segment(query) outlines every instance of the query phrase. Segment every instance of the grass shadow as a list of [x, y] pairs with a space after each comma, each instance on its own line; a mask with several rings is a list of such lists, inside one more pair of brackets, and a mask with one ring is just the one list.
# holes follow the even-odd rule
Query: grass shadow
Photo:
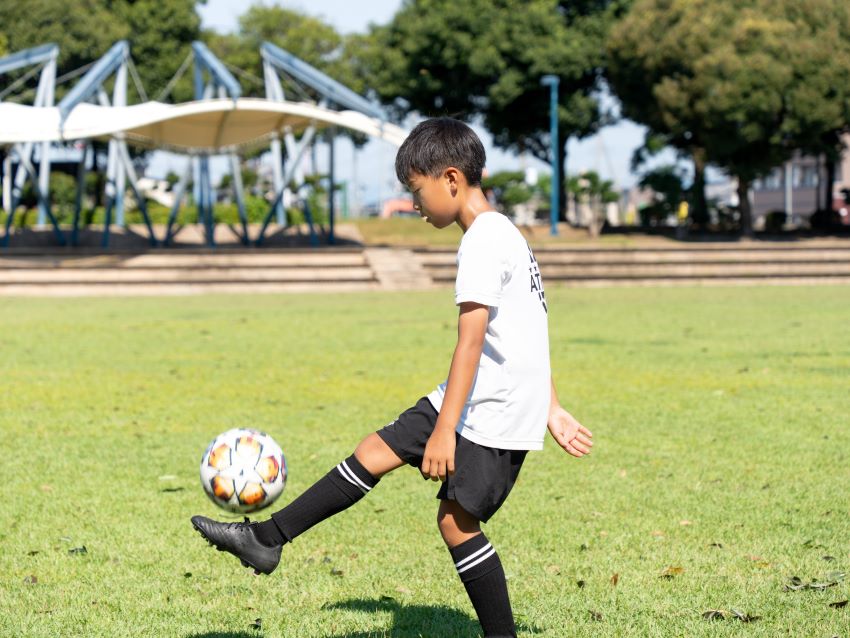
[[[439, 633], [428, 632], [429, 638], [479, 638], [481, 629], [477, 621], [461, 611], [445, 606], [407, 605], [391, 599], [381, 598], [377, 599], [353, 599], [325, 606], [324, 611], [337, 609], [359, 611], [366, 613], [389, 612], [393, 615], [391, 627], [386, 631], [372, 631], [336, 634], [329, 634], [324, 638], [373, 638], [377, 635], [389, 638], [419, 638], [424, 635], [422, 629], [438, 627]], [[541, 630], [521, 624], [517, 628], [526, 633], [538, 634]]]
[[251, 632], [245, 631], [227, 631], [219, 632], [215, 631], [211, 632], [197, 633], [189, 634], [184, 638], [262, 638], [262, 632], [256, 630]]

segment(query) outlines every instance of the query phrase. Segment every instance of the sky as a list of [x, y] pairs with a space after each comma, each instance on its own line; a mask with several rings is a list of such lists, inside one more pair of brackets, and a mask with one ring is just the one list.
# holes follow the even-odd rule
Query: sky
[[[603, 178], [612, 180], [617, 188], [628, 188], [639, 179], [630, 173], [629, 164], [633, 152], [642, 142], [645, 129], [629, 121], [623, 121], [616, 125], [605, 128], [596, 136], [580, 141], [573, 139], [567, 144], [567, 173], [572, 174], [595, 169]], [[373, 140], [360, 150], [355, 150], [348, 140], [340, 139], [336, 147], [335, 173], [337, 180], [349, 182], [349, 196], [353, 207], [386, 199], [399, 191], [400, 186], [396, 180], [393, 168], [395, 149], [385, 142]], [[265, 0], [264, 5], [275, 4], [323, 18], [341, 33], [365, 32], [370, 23], [387, 23], [402, 4], [401, 0], [369, 0], [365, 2], [353, 2], [349, 0], [311, 0], [307, 2], [287, 0]], [[250, 6], [249, 2], [233, 0], [209, 0], [197, 6], [204, 27], [225, 33], [237, 30], [239, 16]], [[535, 168], [541, 173], [548, 172], [548, 165], [530, 156], [522, 157], [495, 148], [488, 133], [481, 126], [473, 126], [484, 143], [488, 158], [487, 169], [491, 172]], [[178, 169], [185, 160], [163, 153], [152, 162], [149, 172], [154, 176]], [[317, 154], [318, 169], [323, 173], [327, 170], [328, 155], [325, 145], [320, 145]], [[213, 181], [223, 172], [226, 161], [213, 162]], [[668, 152], [657, 159], [657, 163], [675, 162], [673, 154]], [[548, 113], [541, 113], [541, 118], [548, 122]]]

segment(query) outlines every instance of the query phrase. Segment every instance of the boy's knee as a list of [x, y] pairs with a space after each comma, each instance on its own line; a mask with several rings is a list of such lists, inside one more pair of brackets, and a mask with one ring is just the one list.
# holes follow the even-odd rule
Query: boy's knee
[[373, 438], [377, 436], [373, 433], [364, 438], [360, 442], [355, 449], [355, 454], [359, 459], [363, 456], [367, 455], [374, 451], [375, 446]]
[[448, 547], [452, 548], [481, 533], [479, 521], [460, 507], [460, 505], [453, 501], [443, 500], [440, 506], [437, 517], [437, 522], [440, 533]]
[[379, 477], [404, 464], [403, 462], [376, 433], [372, 433], [363, 439], [355, 449], [354, 454], [358, 461], [375, 477]]

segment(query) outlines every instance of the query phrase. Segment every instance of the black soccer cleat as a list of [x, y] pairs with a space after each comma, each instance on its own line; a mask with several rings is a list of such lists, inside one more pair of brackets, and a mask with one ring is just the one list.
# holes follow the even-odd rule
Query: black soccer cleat
[[226, 551], [239, 558], [243, 566], [253, 568], [256, 574], [271, 574], [279, 563], [282, 545], [271, 547], [263, 544], [257, 539], [253, 529], [249, 523], [221, 523], [205, 517], [196, 515], [191, 518], [192, 525], [207, 541], [219, 551]]

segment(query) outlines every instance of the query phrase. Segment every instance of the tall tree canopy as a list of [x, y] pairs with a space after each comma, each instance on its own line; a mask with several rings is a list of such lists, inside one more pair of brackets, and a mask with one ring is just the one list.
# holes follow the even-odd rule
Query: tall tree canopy
[[850, 84], [845, 80], [850, 63], [850, 5], [843, 0], [636, 0], [628, 13], [614, 29], [608, 42], [610, 82], [623, 104], [623, 114], [649, 127], [652, 134], [663, 136], [669, 144], [694, 156], [697, 172], [708, 162], [718, 165], [738, 177], [743, 231], [751, 232], [748, 192], [752, 180], [791, 157], [796, 149], [822, 148], [825, 140], [838, 140], [834, 132], [845, 129], [850, 119]]
[[212, 51], [227, 63], [251, 74], [256, 79], [246, 76], [239, 77], [246, 95], [264, 96], [262, 61], [259, 51], [262, 42], [268, 41], [300, 58], [356, 91], [363, 90], [362, 81], [353, 73], [351, 64], [342, 53], [345, 39], [331, 25], [316, 17], [306, 15], [298, 11], [273, 5], [267, 6], [257, 4], [250, 7], [239, 19], [237, 32], [225, 35], [210, 33], [204, 35]]
[[528, 152], [545, 161], [550, 161], [549, 117], [549, 88], [540, 85], [541, 76], [555, 73], [560, 79], [558, 148], [563, 152], [567, 138], [593, 134], [605, 120], [595, 95], [604, 61], [604, 39], [619, 3], [602, 0], [572, 2], [548, 0], [470, 0], [460, 3], [449, 0], [407, 0], [388, 25], [373, 27], [369, 35], [351, 39], [346, 56], [356, 61], [363, 81], [400, 117], [415, 111], [427, 116], [450, 115], [469, 121], [480, 117], [499, 147]]
[[[195, 0], [171, 0], [164, 2], [147, 0], [29, 0], [26, 4], [15, 0], [0, 0], [0, 34], [5, 37], [7, 49], [11, 52], [51, 42], [60, 46], [59, 75], [98, 60], [114, 42], [123, 39], [129, 40], [132, 55], [147, 93], [154, 95], [163, 89], [189, 51], [190, 42], [200, 36], [200, 19], [195, 11]], [[57, 98], [61, 96], [74, 82], [57, 87]], [[179, 99], [188, 99], [189, 95], [179, 95]], [[135, 94], [131, 89], [129, 97], [134, 100]]]

